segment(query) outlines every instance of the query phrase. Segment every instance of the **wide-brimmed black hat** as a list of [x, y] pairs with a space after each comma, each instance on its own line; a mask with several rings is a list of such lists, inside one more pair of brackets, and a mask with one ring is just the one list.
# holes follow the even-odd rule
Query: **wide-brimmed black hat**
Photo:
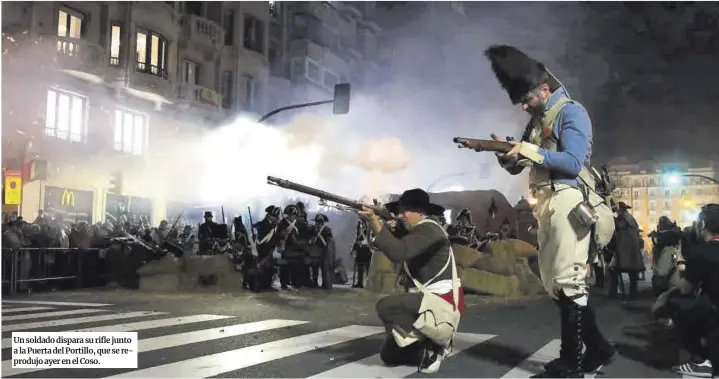
[[504, 45], [494, 45], [485, 50], [485, 56], [489, 59], [493, 71], [500, 84], [508, 94], [513, 104], [519, 104], [527, 93], [541, 85], [545, 79], [552, 91], [560, 87], [559, 83], [546, 69], [544, 64], [531, 58], [515, 47]]
[[626, 202], [621, 201], [617, 203], [618, 208], [621, 209], [632, 209], [632, 207], [625, 203]]
[[428, 193], [421, 189], [417, 188], [418, 189], [412, 189], [404, 192], [397, 201], [387, 203], [385, 206], [387, 210], [394, 214], [399, 214], [399, 209], [401, 208], [409, 210], [420, 211], [429, 215], [440, 215], [444, 213], [445, 208], [439, 205], [431, 203]]

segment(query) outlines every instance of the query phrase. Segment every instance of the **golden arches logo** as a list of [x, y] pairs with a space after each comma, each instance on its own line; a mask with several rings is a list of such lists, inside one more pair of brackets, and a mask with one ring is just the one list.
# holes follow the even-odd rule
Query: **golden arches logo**
[[61, 205], [74, 207], [75, 205], [75, 195], [73, 191], [64, 190], [64, 191], [61, 198]]

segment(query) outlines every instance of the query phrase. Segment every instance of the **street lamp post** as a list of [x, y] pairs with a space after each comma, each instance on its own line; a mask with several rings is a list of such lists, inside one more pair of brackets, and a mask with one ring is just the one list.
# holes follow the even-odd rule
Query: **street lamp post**
[[310, 107], [333, 103], [333, 113], [337, 115], [346, 114], [349, 112], [350, 98], [350, 83], [342, 83], [340, 84], [336, 84], [334, 88], [334, 94], [333, 99], [321, 101], [305, 103], [287, 106], [275, 109], [266, 114], [259, 119], [257, 123], [262, 123], [271, 117], [281, 112], [288, 110]]
[[681, 177], [694, 177], [704, 179], [714, 183], [715, 184], [719, 185], [719, 180], [713, 178], [705, 175], [700, 174], [688, 173], [672, 173], [667, 175], [667, 179], [670, 184], [675, 185], [680, 183]]

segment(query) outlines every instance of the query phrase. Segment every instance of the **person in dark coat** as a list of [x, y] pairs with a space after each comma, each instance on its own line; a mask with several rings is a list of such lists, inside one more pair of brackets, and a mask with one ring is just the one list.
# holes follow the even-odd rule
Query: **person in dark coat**
[[198, 255], [211, 255], [211, 252], [214, 240], [214, 232], [217, 228], [218, 224], [213, 221], [213, 215], [211, 211], [206, 211], [204, 214], [204, 218], [205, 222], [200, 225], [198, 230], [199, 250]]
[[615, 218], [615, 223], [616, 227], [614, 236], [609, 244], [609, 248], [613, 254], [612, 262], [610, 263], [609, 292], [609, 296], [617, 296], [618, 286], [624, 284], [620, 280], [620, 275], [627, 273], [630, 281], [629, 288], [629, 298], [636, 298], [638, 289], [638, 285], [639, 273], [645, 271], [641, 248], [642, 240], [639, 227], [635, 219], [628, 211], [632, 207], [623, 202], [619, 202], [617, 214]]

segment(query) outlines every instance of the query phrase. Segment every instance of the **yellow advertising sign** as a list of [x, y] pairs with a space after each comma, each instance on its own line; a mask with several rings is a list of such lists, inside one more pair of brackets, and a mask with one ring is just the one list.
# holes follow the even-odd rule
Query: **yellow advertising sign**
[[8, 205], [20, 205], [22, 201], [22, 178], [19, 172], [16, 174], [11, 173], [10, 171], [6, 171], [5, 176], [5, 181], [4, 185], [5, 189], [4, 203]]
[[201, 97], [201, 101], [207, 103], [220, 107], [222, 104], [222, 96], [214, 90], [207, 88], [202, 88], [200, 92]]
[[67, 206], [74, 207], [75, 205], [75, 196], [73, 191], [64, 190], [61, 199], [61, 205], [63, 206]]

